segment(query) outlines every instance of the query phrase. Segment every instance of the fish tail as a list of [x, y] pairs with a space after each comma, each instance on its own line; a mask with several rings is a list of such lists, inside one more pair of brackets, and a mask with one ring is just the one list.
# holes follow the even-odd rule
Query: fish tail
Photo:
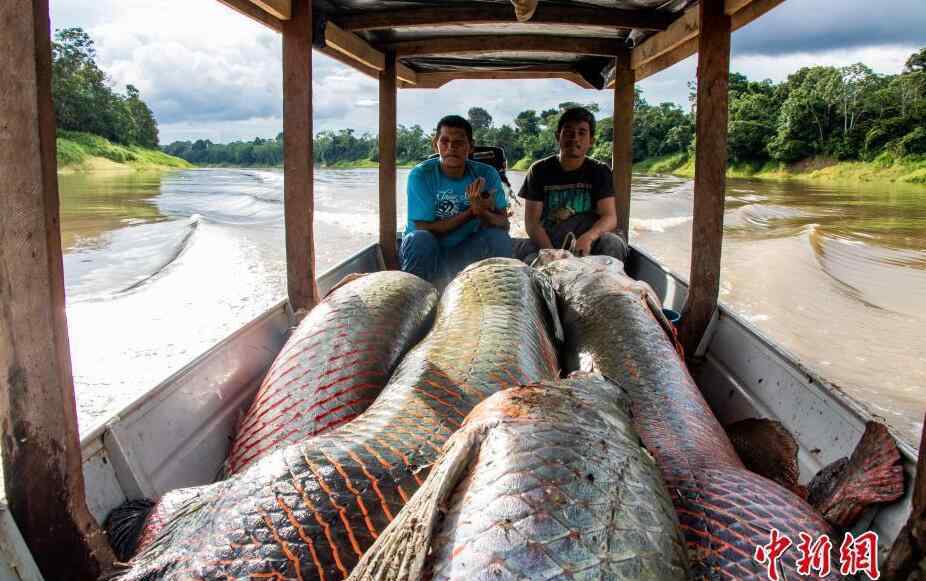
[[[207, 508], [213, 505], [216, 496], [210, 492], [223, 483], [221, 483], [182, 490], [188, 496], [180, 502], [170, 515], [168, 520], [158, 532], [155, 538], [143, 546], [136, 556], [129, 563], [118, 563], [114, 572], [102, 581], [155, 581], [163, 578], [166, 569], [174, 564], [168, 554], [173, 546], [182, 542], [181, 536], [195, 530], [202, 519], [210, 514]], [[145, 524], [146, 519], [140, 519], [141, 524]]]
[[347, 581], [413, 581], [423, 578], [423, 570], [438, 523], [453, 492], [463, 477], [472, 459], [477, 456], [481, 440], [481, 433], [473, 430], [464, 430], [453, 436], [446, 446], [444, 453], [432, 469], [427, 479], [357, 564]]
[[104, 528], [108, 536], [110, 544], [116, 556], [119, 561], [127, 561], [133, 556], [138, 547], [138, 542], [149, 516], [157, 503], [149, 499], [139, 499], [129, 500], [111, 511], [104, 524]]

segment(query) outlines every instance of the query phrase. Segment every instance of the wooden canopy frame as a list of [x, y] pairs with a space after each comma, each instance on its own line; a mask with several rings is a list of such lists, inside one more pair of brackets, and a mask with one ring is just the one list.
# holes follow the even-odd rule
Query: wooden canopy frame
[[[319, 299], [315, 278], [313, 211], [312, 48], [379, 80], [380, 135], [379, 238], [386, 267], [396, 268], [396, 105], [398, 88], [434, 88], [456, 79], [510, 79], [561, 78], [589, 88], [594, 85], [578, 66], [570, 64], [419, 71], [402, 60], [423, 55], [454, 55], [491, 52], [597, 55], [612, 59], [610, 85], [615, 93], [613, 168], [621, 231], [629, 232], [634, 83], [699, 52], [694, 231], [689, 291], [680, 338], [692, 354], [716, 309], [719, 284], [727, 140], [727, 99], [731, 32], [780, 4], [784, 0], [702, 0], [681, 14], [542, 3], [526, 26], [564, 25], [572, 28], [567, 36], [560, 33], [464, 35], [402, 40], [383, 35], [397, 28], [426, 29], [451, 21], [455, 24], [514, 24], [513, 12], [508, 6], [458, 2], [452, 4], [370, 12], [313, 14], [313, 0], [219, 0], [283, 35], [284, 201], [289, 302], [297, 313], [311, 308]], [[5, 483], [10, 510], [46, 579], [93, 579], [112, 564], [113, 556], [86, 506], [66, 323], [55, 147], [55, 122], [51, 98], [51, 69], [48, 0], [6, 0], [0, 3], [0, 20], [5, 24], [0, 65], [13, 79], [0, 102], [0, 306], [0, 432]], [[629, 49], [623, 39], [628, 28], [651, 36]]]

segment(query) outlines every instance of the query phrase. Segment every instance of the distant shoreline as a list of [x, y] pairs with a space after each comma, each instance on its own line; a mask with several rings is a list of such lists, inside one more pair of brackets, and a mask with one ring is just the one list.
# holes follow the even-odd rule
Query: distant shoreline
[[[727, 177], [769, 180], [801, 180], [822, 183], [856, 183], [879, 182], [926, 185], [926, 156], [910, 156], [897, 159], [886, 152], [871, 161], [840, 161], [822, 158], [815, 158], [788, 165], [776, 163], [754, 164], [729, 164]], [[85, 133], [61, 131], [57, 138], [58, 173], [107, 173], [185, 169], [230, 168], [279, 169], [283, 166], [215, 164], [196, 165], [158, 150], [115, 144], [101, 137]], [[665, 174], [688, 178], [694, 178], [694, 159], [686, 152], [641, 161], [633, 165], [634, 172], [652, 175]], [[315, 165], [317, 169], [337, 170], [376, 169], [379, 165], [377, 161], [365, 160], [344, 161], [331, 165]], [[407, 169], [414, 167], [416, 163], [407, 163], [396, 166]], [[520, 163], [512, 170], [523, 171]]]
[[[895, 158], [885, 152], [872, 161], [840, 161], [823, 158], [814, 158], [788, 165], [775, 163], [755, 164], [728, 164], [727, 177], [769, 180], [800, 180], [827, 183], [856, 183], [879, 182], [912, 184], [926, 186], [926, 156], [911, 156], [903, 158]], [[666, 174], [689, 178], [694, 178], [694, 159], [687, 154], [681, 153], [642, 161], [634, 164], [634, 172], [651, 175]]]
[[82, 132], [58, 131], [56, 147], [58, 167], [58, 173], [77, 173], [122, 172], [193, 168], [192, 164], [184, 160], [167, 154], [159, 150], [130, 145], [115, 144], [100, 136]]

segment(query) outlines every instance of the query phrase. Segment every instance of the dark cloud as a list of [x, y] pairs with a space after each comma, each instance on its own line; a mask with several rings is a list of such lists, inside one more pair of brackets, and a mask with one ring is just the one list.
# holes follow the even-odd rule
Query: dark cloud
[[893, 0], [878, 2], [870, 0], [789, 0], [733, 35], [733, 50], [735, 54], [777, 56], [803, 52], [813, 52], [840, 49], [890, 45], [926, 46], [926, 2], [922, 0]]
[[[120, 91], [130, 82], [139, 88], [165, 130], [172, 137], [212, 135], [224, 139], [275, 135], [282, 123], [281, 36], [245, 19], [214, 0], [191, 0], [184, 8], [194, 14], [182, 20], [174, 17], [175, 0], [51, 0], [54, 27], [85, 26], [96, 40], [102, 68], [110, 75]], [[880, 72], [897, 72], [908, 48], [926, 46], [926, 0], [890, 0], [877, 6], [869, 0], [789, 0], [733, 36], [734, 69], [753, 77], [781, 80], [801, 66], [816, 64], [847, 65], [846, 58], [867, 62]], [[600, 104], [602, 116], [610, 115], [613, 97], [609, 91], [584, 90], [566, 81], [545, 80], [513, 83], [494, 81], [456, 81], [437, 91], [400, 91], [398, 122], [430, 129], [439, 117], [450, 112], [465, 114], [470, 107], [479, 106], [489, 111], [497, 125], [508, 123], [523, 109], [544, 110], [564, 101]], [[316, 52], [313, 65], [315, 131], [351, 127], [360, 132], [377, 130], [377, 82]], [[687, 107], [687, 82], [695, 77], [696, 57], [641, 82], [645, 97], [653, 104], [668, 100]], [[788, 55], [803, 54], [800, 60]]]

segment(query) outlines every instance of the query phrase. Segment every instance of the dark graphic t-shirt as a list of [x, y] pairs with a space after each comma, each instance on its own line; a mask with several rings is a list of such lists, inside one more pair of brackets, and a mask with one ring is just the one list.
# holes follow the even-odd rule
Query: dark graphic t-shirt
[[596, 213], [598, 200], [614, 196], [612, 174], [607, 165], [587, 157], [580, 169], [567, 172], [562, 169], [558, 157], [554, 155], [536, 162], [530, 167], [518, 195], [526, 200], [544, 202], [541, 221], [547, 231], [578, 214]]

